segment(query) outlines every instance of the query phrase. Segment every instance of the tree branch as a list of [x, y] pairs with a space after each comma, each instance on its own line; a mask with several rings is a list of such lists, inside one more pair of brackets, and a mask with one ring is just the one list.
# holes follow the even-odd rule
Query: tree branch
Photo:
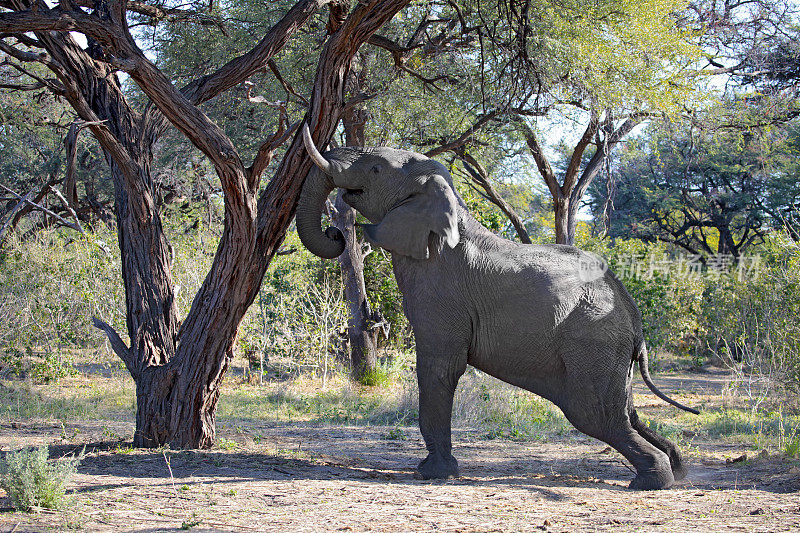
[[12, 223], [16, 213], [24, 206], [30, 201], [30, 199], [33, 195], [34, 191], [30, 190], [22, 199], [19, 199], [17, 203], [10, 211], [0, 230], [0, 244], [2, 244], [4, 237], [6, 232], [9, 227], [15, 227]]
[[531, 239], [525, 228], [524, 224], [512, 206], [507, 202], [500, 195], [491, 184], [488, 178], [488, 174], [484, 167], [471, 155], [463, 149], [456, 153], [464, 162], [465, 168], [470, 175], [473, 182], [480, 186], [486, 193], [488, 199], [503, 211], [514, 227], [522, 243], [527, 244], [531, 244]]
[[550, 191], [552, 197], [554, 201], [558, 201], [563, 198], [563, 194], [554, 172], [541, 146], [538, 141], [536, 134], [533, 130], [521, 116], [515, 115], [511, 118], [520, 126], [522, 132], [526, 139], [526, 142], [539, 171]]
[[592, 110], [591, 118], [583, 135], [576, 145], [565, 173], [564, 178], [564, 182], [561, 188], [562, 192], [565, 197], [571, 197], [573, 190], [578, 179], [578, 172], [584, 151], [591, 141], [597, 132], [599, 127], [599, 118], [596, 112]]
[[578, 199], [582, 198], [592, 181], [599, 171], [604, 161], [609, 155], [614, 146], [622, 140], [633, 129], [642, 122], [642, 118], [633, 117], [627, 119], [622, 125], [613, 132], [607, 135], [595, 152], [583, 171], [572, 193], [572, 199]]
[[52, 187], [51, 191], [62, 203], [67, 211], [70, 215], [75, 221], [75, 227], [82, 235], [86, 235], [83, 229], [77, 214], [67, 200], [58, 189]]
[[93, 326], [104, 332], [108, 338], [112, 349], [117, 356], [122, 360], [135, 381], [139, 379], [140, 373], [139, 364], [129, 348], [120, 337], [118, 333], [108, 324], [97, 317], [92, 317]]
[[39, 204], [38, 204], [27, 198], [27, 195], [24, 197], [18, 194], [1, 183], [0, 188], [12, 194], [20, 200], [25, 202], [33, 208], [41, 211], [56, 219], [66, 226], [78, 231], [83, 235], [86, 235], [81, 226], [71, 223], [59, 215]]
[[466, 144], [473, 136], [477, 131], [500, 114], [499, 110], [495, 110], [488, 113], [480, 115], [474, 124], [470, 127], [456, 139], [452, 141], [444, 143], [440, 146], [424, 153], [428, 157], [435, 157], [435, 156], [445, 152], [454, 150]]
[[181, 90], [187, 98], [196, 105], [204, 102], [233, 87], [244, 81], [256, 72], [267, 67], [268, 63], [296, 31], [306, 23], [328, 0], [299, 0], [280, 21], [273, 26], [255, 47], [248, 52], [231, 60], [215, 72], [195, 80]]
[[248, 169], [251, 190], [257, 190], [260, 176], [270, 163], [274, 155], [274, 151], [292, 137], [301, 123], [300, 121], [293, 123], [287, 130], [285, 122], [285, 114], [282, 114], [278, 131], [277, 131], [261, 145], [255, 158], [252, 165]]

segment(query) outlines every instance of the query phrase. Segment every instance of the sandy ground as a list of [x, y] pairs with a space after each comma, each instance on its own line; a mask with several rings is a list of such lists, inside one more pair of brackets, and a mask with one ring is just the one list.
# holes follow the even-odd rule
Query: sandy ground
[[[85, 530], [92, 531], [283, 531], [287, 532], [346, 531], [430, 532], [621, 531], [799, 531], [800, 523], [800, 462], [783, 457], [758, 455], [741, 445], [694, 441], [688, 451], [690, 472], [688, 478], [667, 491], [635, 492], [626, 488], [633, 475], [619, 455], [602, 443], [574, 432], [540, 441], [487, 440], [479, 431], [457, 430], [454, 435], [455, 454], [461, 463], [462, 477], [446, 481], [415, 480], [413, 469], [425, 451], [417, 428], [260, 425], [224, 430], [224, 449], [196, 452], [138, 451], [108, 440], [109, 429], [130, 435], [130, 426], [107, 424], [104, 431], [91, 424], [67, 426], [65, 433], [80, 435], [68, 443], [52, 438], [62, 433], [61, 426], [46, 422], [21, 421], [0, 425], [0, 444], [54, 442], [53, 454], [68, 454], [77, 449], [80, 441], [97, 443], [87, 446], [85, 458], [72, 484], [74, 501], [63, 512], [43, 511], [31, 515], [4, 510], [0, 515], [0, 532]], [[0, 497], [0, 507], [8, 507], [8, 500]]]

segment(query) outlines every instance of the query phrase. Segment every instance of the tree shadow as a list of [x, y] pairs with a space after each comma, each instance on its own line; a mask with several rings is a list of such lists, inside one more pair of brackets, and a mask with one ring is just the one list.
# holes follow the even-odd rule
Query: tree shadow
[[[93, 443], [86, 446], [86, 456], [78, 467], [78, 473], [103, 479], [103, 483], [89, 483], [77, 488], [76, 492], [87, 493], [136, 484], [122, 481], [118, 483], [109, 482], [108, 477], [161, 480], [147, 485], [153, 487], [189, 487], [206, 484], [212, 479], [215, 484], [238, 483], [245, 481], [332, 480], [356, 480], [369, 483], [414, 485], [449, 485], [513, 487], [537, 493], [543, 498], [556, 501], [564, 500], [565, 496], [553, 490], [563, 484], [563, 480], [557, 477], [538, 479], [519, 475], [496, 477], [489, 472], [445, 480], [423, 480], [415, 478], [414, 468], [391, 461], [383, 468], [375, 468], [371, 461], [363, 462], [351, 457], [312, 456], [296, 458], [257, 452], [231, 452], [220, 450], [201, 451], [135, 450], [129, 453], [107, 453], [116, 449], [118, 443]], [[61, 457], [75, 453], [77, 447], [73, 445], [51, 446], [51, 457]]]

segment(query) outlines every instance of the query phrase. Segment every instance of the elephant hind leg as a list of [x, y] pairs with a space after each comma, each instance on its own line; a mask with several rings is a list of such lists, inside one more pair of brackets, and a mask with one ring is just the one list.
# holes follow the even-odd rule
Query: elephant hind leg
[[670, 488], [674, 483], [674, 477], [669, 459], [665, 453], [650, 443], [637, 431], [629, 425], [627, 427], [611, 433], [603, 439], [629, 460], [636, 470], [637, 474], [630, 484], [630, 488], [640, 490], [654, 490]]
[[598, 401], [594, 408], [587, 409], [587, 404], [561, 407], [566, 416], [576, 428], [586, 434], [604, 441], [618, 451], [633, 465], [637, 474], [629, 486], [633, 489], [644, 490], [666, 489], [673, 485], [675, 479], [667, 454], [647, 440], [632, 425], [625, 411], [623, 399], [618, 408], [603, 407]]
[[655, 447], [667, 454], [675, 481], [684, 479], [687, 474], [687, 470], [685, 466], [681, 455], [677, 447], [667, 439], [650, 428], [640, 420], [635, 409], [631, 408], [629, 411], [629, 415], [632, 427], [646, 440]]

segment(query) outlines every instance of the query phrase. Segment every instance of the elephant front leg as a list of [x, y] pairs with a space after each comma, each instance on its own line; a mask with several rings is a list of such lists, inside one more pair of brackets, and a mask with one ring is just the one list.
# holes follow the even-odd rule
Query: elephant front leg
[[420, 365], [418, 356], [417, 372], [419, 387], [419, 420], [420, 428], [429, 455], [417, 466], [417, 473], [424, 479], [441, 479], [458, 476], [458, 464], [452, 453], [451, 430], [451, 419], [454, 393], [459, 377], [463, 374], [465, 363], [459, 371], [437, 369], [429, 365]]

